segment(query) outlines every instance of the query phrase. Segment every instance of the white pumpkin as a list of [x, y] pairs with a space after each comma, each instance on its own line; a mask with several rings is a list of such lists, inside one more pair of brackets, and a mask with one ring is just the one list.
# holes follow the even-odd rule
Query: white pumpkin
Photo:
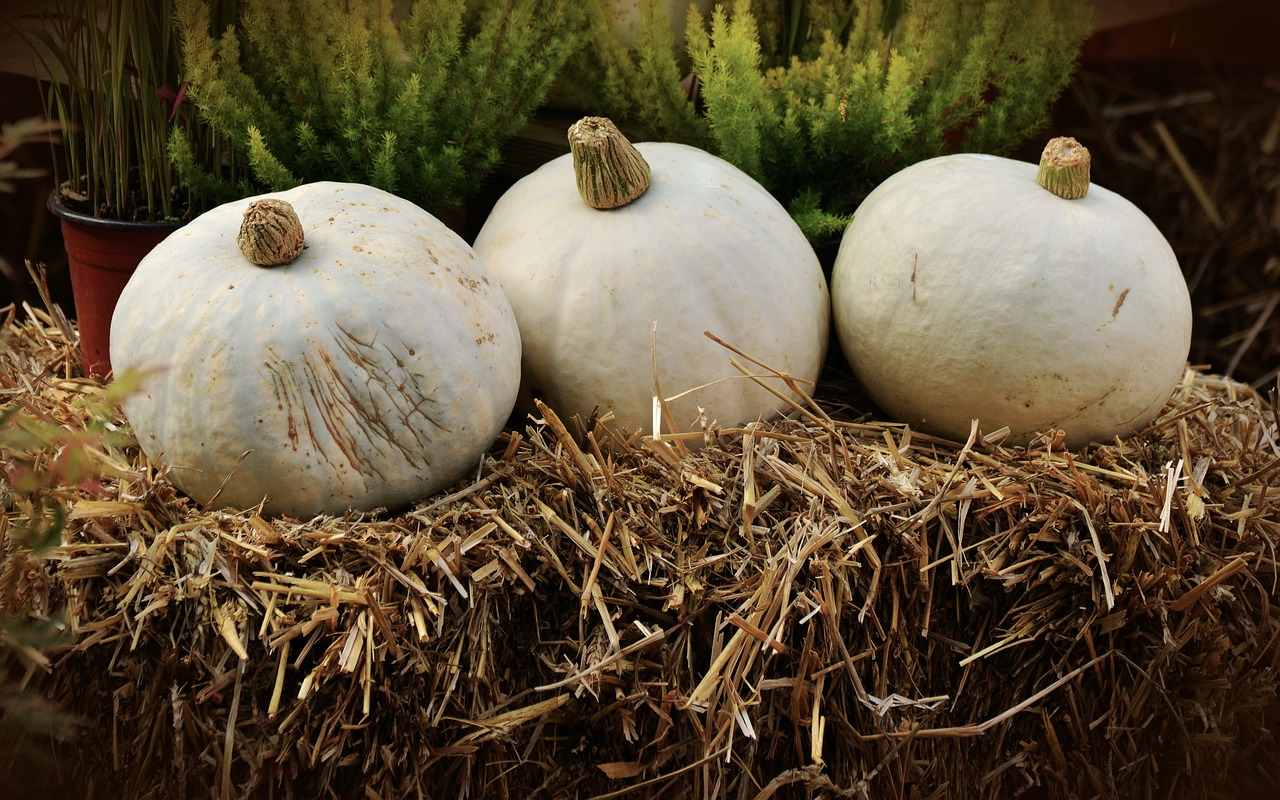
[[[470, 247], [436, 218], [404, 199], [365, 185], [325, 182], [229, 203], [207, 212], [166, 239], [144, 259], [122, 293], [110, 330], [113, 369], [147, 373], [142, 389], [122, 404], [145, 454], [168, 465], [171, 481], [199, 503], [246, 508], [264, 501], [265, 513], [299, 516], [409, 505], [461, 479], [494, 441], [514, 405], [519, 379], [519, 334], [508, 302]], [[239, 236], [253, 250], [277, 250], [306, 242], [296, 260], [275, 268], [252, 264], [236, 243]], [[281, 205], [297, 211], [293, 222]]]
[[[500, 199], [477, 236], [474, 248], [500, 281], [515, 311], [524, 345], [522, 375], [527, 396], [541, 396], [559, 416], [588, 418], [595, 410], [613, 413], [615, 428], [646, 432], [653, 428], [655, 381], [672, 410], [662, 432], [697, 430], [700, 408], [725, 427], [775, 415], [786, 403], [748, 379], [730, 363], [733, 353], [704, 335], [708, 331], [759, 360], [802, 381], [816, 382], [823, 364], [830, 320], [827, 283], [814, 251], [784, 208], [758, 182], [727, 162], [701, 150], [676, 143], [628, 143], [607, 119], [588, 117], [570, 128], [571, 154], [552, 161], [517, 182]], [[770, 377], [773, 388], [788, 394], [784, 382]], [[753, 372], [764, 371], [741, 358], [737, 359]]]
[[1189, 350], [1192, 314], [1187, 286], [1170, 246], [1150, 219], [1122, 196], [1089, 183], [1089, 153], [1073, 139], [1056, 139], [1047, 147], [1040, 166], [992, 156], [963, 154], [940, 157], [910, 166], [881, 183], [860, 205], [842, 240], [832, 275], [833, 311], [840, 346], [874, 402], [895, 419], [964, 442], [975, 418], [988, 434], [1007, 425], [1011, 443], [1027, 443], [1037, 432], [1064, 431], [1066, 445], [1073, 448], [1132, 432], [1154, 419], [1182, 378]]

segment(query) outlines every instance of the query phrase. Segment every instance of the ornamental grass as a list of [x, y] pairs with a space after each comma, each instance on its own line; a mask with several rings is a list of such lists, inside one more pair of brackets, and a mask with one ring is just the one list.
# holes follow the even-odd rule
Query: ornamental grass
[[[64, 621], [66, 640], [39, 653], [10, 648], [2, 656], [12, 682], [79, 718], [79, 736], [49, 745], [61, 785], [89, 798], [806, 797], [910, 798], [1243, 797], [1276, 781], [1277, 659], [1278, 436], [1276, 397], [1192, 368], [1157, 421], [1128, 438], [1064, 452], [1052, 432], [1021, 449], [979, 436], [950, 443], [881, 420], [834, 360], [813, 398], [775, 422], [706, 431], [700, 443], [618, 434], [597, 423], [558, 420], [549, 410], [513, 422], [468, 480], [403, 512], [296, 519], [197, 508], [144, 459], [101, 383], [76, 376], [69, 328], [34, 308], [7, 310], [0, 383], [10, 427], [40, 420], [75, 440], [91, 468], [71, 483], [22, 491], [14, 482], [0, 517], [0, 590], [6, 612]], [[69, 452], [65, 436], [57, 446], [4, 449], [5, 475], [54, 474]], [[52, 507], [66, 514], [61, 539], [41, 558], [17, 535]]]

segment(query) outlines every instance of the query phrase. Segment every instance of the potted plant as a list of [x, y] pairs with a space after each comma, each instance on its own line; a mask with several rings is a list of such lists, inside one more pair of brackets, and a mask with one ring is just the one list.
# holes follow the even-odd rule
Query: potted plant
[[[55, 152], [56, 186], [47, 205], [60, 220], [68, 261], [85, 374], [100, 377], [110, 374], [108, 331], [116, 299], [136, 264], [155, 244], [218, 198], [187, 189], [178, 177], [168, 152], [170, 130], [183, 129], [188, 147], [183, 155], [222, 171], [222, 143], [184, 106], [177, 31], [173, 23], [173, 0], [123, 0], [104, 4], [93, 0], [60, 0], [23, 30], [39, 72], [48, 79], [44, 100], [47, 116], [62, 127], [61, 145]], [[222, 14], [234, 6], [231, 0], [222, 0]]]
[[[562, 65], [580, 43], [585, 19], [580, 4], [566, 0], [462, 0], [336, 4], [322, 0], [247, 1], [236, 26], [220, 28], [211, 21], [208, 0], [177, 0], [176, 7], [189, 94], [202, 119], [245, 159], [252, 179], [265, 190], [277, 191], [317, 180], [359, 182], [392, 192], [439, 216], [458, 230], [464, 226], [456, 211], [498, 164], [501, 145], [516, 134], [544, 100]], [[218, 178], [202, 173], [193, 159], [182, 159], [182, 178], [193, 183]], [[175, 135], [175, 153], [184, 149], [183, 133]]]

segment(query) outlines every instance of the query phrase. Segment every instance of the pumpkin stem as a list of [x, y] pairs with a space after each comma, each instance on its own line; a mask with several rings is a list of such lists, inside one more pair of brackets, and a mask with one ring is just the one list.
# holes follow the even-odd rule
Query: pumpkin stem
[[635, 200], [645, 192], [651, 183], [651, 170], [644, 158], [608, 118], [601, 117], [584, 117], [569, 128], [568, 135], [577, 185], [581, 198], [591, 207], [603, 210], [621, 207]]
[[1037, 183], [1042, 187], [1060, 197], [1070, 200], [1082, 198], [1087, 194], [1090, 183], [1091, 158], [1087, 149], [1072, 137], [1058, 137], [1049, 141], [1042, 154], [1037, 175]]
[[245, 211], [237, 241], [242, 252], [251, 263], [263, 267], [287, 265], [296, 259], [303, 249], [303, 227], [292, 206], [287, 201], [271, 198], [252, 201]]

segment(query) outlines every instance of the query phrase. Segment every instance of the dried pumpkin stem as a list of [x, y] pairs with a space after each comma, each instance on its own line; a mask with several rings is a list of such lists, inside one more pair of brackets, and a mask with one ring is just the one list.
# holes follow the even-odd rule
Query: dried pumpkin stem
[[1042, 154], [1037, 175], [1037, 183], [1042, 187], [1060, 197], [1071, 200], [1083, 198], [1087, 193], [1090, 185], [1090, 174], [1091, 158], [1087, 149], [1072, 137], [1058, 137], [1049, 141]]
[[285, 265], [293, 262], [303, 250], [303, 229], [297, 214], [288, 202], [271, 197], [251, 202], [245, 211], [237, 241], [242, 252], [249, 261], [257, 266], [268, 267]]
[[570, 126], [568, 136], [578, 189], [583, 201], [594, 208], [603, 210], [621, 207], [635, 200], [645, 192], [651, 183], [651, 170], [644, 158], [609, 119], [601, 117], [586, 117]]

